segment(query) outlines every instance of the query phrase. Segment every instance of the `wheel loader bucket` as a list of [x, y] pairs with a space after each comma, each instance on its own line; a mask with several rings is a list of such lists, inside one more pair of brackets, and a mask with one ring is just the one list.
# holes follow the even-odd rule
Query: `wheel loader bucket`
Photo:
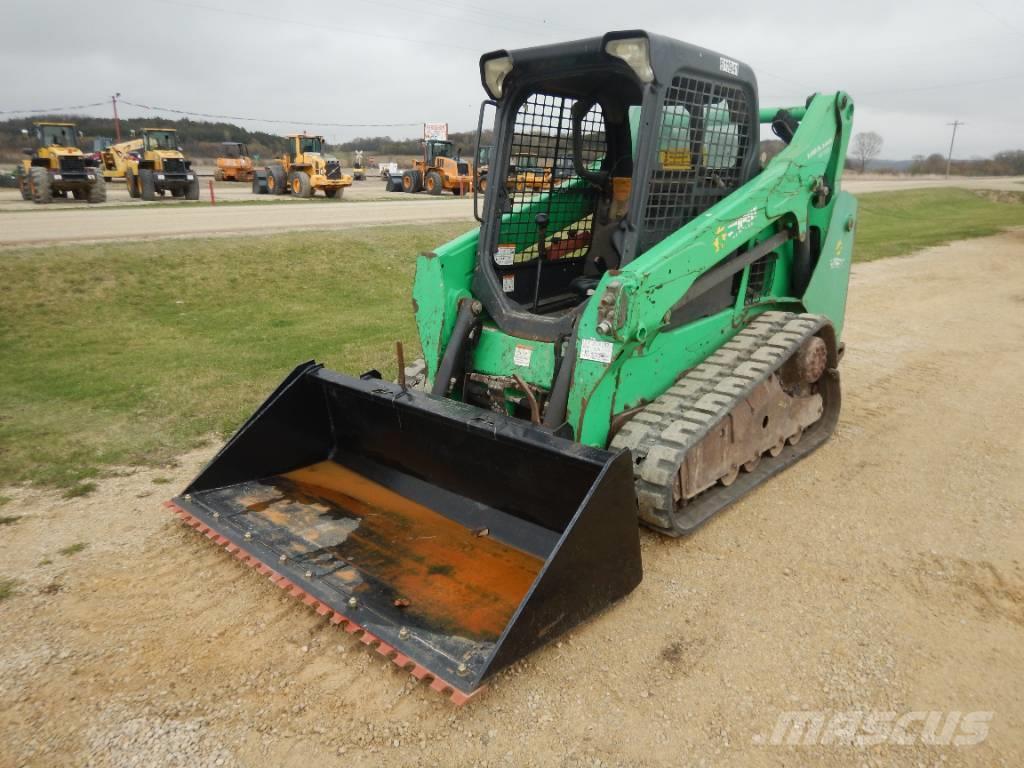
[[434, 687], [462, 704], [494, 674], [632, 591], [642, 579], [631, 454], [607, 452], [564, 440], [525, 422], [381, 381], [350, 378], [308, 363], [295, 369], [171, 506], [180, 517], [325, 615]]

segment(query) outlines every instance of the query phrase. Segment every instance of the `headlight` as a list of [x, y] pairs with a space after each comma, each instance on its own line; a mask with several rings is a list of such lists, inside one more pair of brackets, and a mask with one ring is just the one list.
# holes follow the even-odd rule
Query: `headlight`
[[157, 175], [157, 179], [160, 180], [165, 180], [165, 174], [161, 173], [160, 173], [158, 174]]
[[606, 53], [622, 60], [629, 65], [643, 83], [653, 83], [654, 75], [650, 62], [649, 40], [645, 37], [610, 39], [605, 46]]
[[62, 175], [60, 174], [54, 174], [52, 178], [56, 181], [61, 181], [62, 179]]
[[482, 62], [482, 75], [484, 87], [492, 98], [501, 99], [504, 81], [513, 68], [513, 60], [508, 54], [494, 58], [488, 59]]

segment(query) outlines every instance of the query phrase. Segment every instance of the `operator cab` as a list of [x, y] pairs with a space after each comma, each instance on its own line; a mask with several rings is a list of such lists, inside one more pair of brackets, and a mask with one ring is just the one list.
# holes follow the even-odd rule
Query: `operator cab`
[[427, 164], [431, 166], [436, 165], [436, 160], [440, 158], [454, 158], [453, 143], [448, 141], [432, 139], [425, 142], [425, 160]]
[[323, 153], [323, 141], [322, 137], [316, 136], [303, 136], [297, 136], [299, 143], [299, 153], [304, 154], [308, 153], [319, 154]]
[[76, 128], [73, 124], [63, 123], [35, 123], [35, 137], [40, 147], [56, 146], [69, 147], [77, 147], [78, 133]]
[[510, 169], [509, 183], [487, 186], [474, 287], [494, 321], [508, 333], [551, 341], [566, 335], [605, 272], [623, 267], [745, 183], [756, 172], [757, 112], [756, 82], [749, 67], [699, 48], [636, 30], [559, 45], [489, 53], [480, 59], [483, 84], [495, 103], [493, 164]]
[[240, 142], [223, 142], [223, 147], [224, 157], [231, 159], [237, 159], [248, 155], [247, 146]]
[[178, 149], [178, 145], [176, 131], [169, 129], [164, 129], [148, 130], [144, 131], [144, 147], [146, 151], [160, 150], [171, 151]]

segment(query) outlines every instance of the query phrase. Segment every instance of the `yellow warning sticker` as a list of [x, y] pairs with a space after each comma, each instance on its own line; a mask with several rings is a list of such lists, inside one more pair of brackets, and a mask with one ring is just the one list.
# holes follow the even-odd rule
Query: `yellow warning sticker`
[[675, 150], [661, 150], [659, 154], [660, 158], [660, 163], [663, 170], [674, 171], [684, 171], [692, 169], [692, 161], [690, 149], [677, 149]]

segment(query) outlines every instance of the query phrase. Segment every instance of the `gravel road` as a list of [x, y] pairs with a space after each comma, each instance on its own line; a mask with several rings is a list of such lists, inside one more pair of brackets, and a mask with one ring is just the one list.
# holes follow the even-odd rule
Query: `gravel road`
[[[842, 420], [831, 443], [682, 541], [641, 532], [646, 579], [631, 597], [500, 676], [482, 697], [460, 710], [174, 520], [160, 506], [216, 449], [212, 444], [165, 470], [124, 469], [87, 498], [67, 500], [48, 492], [9, 487], [3, 514], [22, 517], [0, 529], [0, 575], [20, 580], [0, 608], [0, 766], [309, 766], [313, 765], [668, 766], [1018, 766], [1024, 764], [1024, 608], [1023, 443], [1024, 232], [1019, 231], [854, 267], [842, 372], [845, 390]], [[766, 746], [781, 712], [992, 712], [987, 738], [977, 745], [898, 744]], [[75, 555], [58, 552], [78, 541], [88, 545]]]

